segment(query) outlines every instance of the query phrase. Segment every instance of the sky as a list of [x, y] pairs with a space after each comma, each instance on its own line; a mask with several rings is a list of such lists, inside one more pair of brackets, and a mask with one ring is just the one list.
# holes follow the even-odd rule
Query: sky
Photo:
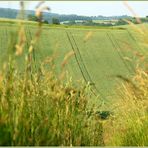
[[[100, 15], [107, 16], [128, 15], [133, 16], [133, 13], [124, 5], [123, 1], [45, 1], [44, 5], [50, 7], [52, 13], [67, 14], [73, 14], [91, 16], [96, 16]], [[134, 11], [139, 16], [144, 17], [148, 15], [148, 1], [132, 1], [128, 2], [128, 4]], [[17, 1], [0, 1], [0, 7], [3, 8], [10, 8], [19, 9], [19, 2]], [[34, 10], [39, 1], [26, 1], [25, 4], [25, 8], [28, 10]]]

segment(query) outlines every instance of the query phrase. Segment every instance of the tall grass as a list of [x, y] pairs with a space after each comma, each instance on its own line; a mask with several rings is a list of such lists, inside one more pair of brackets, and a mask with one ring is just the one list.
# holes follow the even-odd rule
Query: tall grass
[[[113, 104], [111, 104], [112, 111], [113, 113], [111, 117], [106, 120], [101, 121], [100, 114], [104, 113], [103, 118], [109, 113], [108, 111], [104, 112], [100, 112], [101, 108], [97, 105], [91, 104], [94, 97], [92, 94], [90, 85], [82, 82], [74, 82], [69, 75], [65, 72], [64, 68], [74, 53], [70, 52], [66, 55], [61, 65], [61, 72], [58, 76], [55, 72], [54, 57], [50, 57], [39, 63], [41, 64], [35, 67], [36, 61], [34, 57], [36, 51], [35, 51], [34, 47], [40, 37], [42, 30], [42, 24], [39, 20], [38, 28], [33, 39], [31, 40], [27, 51], [24, 51], [26, 44], [25, 28], [21, 22], [19, 26], [19, 31], [15, 39], [10, 40], [10, 45], [8, 51], [8, 57], [5, 62], [3, 68], [0, 72], [0, 145], [3, 146], [69, 146], [102, 146], [106, 145], [119, 146], [148, 146], [148, 127], [147, 129], [148, 121], [148, 78], [147, 67], [142, 66], [135, 69], [135, 76], [131, 79], [120, 77], [120, 79], [124, 81], [118, 90], [118, 100]], [[25, 53], [24, 64], [20, 67], [18, 58], [23, 56]], [[42, 14], [41, 9], [37, 8], [37, 15], [40, 21]]]
[[[88, 116], [88, 112], [90, 105], [88, 106], [91, 95], [90, 89], [89, 85], [83, 84], [75, 85], [69, 77], [65, 78], [64, 67], [71, 55], [66, 55], [64, 60], [62, 64], [63, 68], [60, 75], [55, 74], [53, 62], [54, 58], [50, 57], [41, 62], [41, 64], [38, 68], [34, 69], [35, 60], [34, 59], [34, 46], [40, 37], [42, 24], [39, 21], [39, 26], [35, 35], [32, 41], [30, 41], [30, 45], [28, 50], [26, 56], [24, 64], [20, 70], [17, 58], [22, 56], [26, 42], [25, 32], [22, 22], [19, 27], [18, 40], [15, 42], [11, 42], [9, 47], [9, 51], [11, 51], [8, 55], [8, 60], [6, 60], [3, 68], [0, 74], [0, 145], [2, 146], [6, 145], [13, 146], [73, 146], [83, 146], [104, 145], [103, 138], [103, 128], [100, 119], [95, 116]], [[37, 13], [40, 19], [42, 14], [39, 9]]]
[[105, 125], [106, 129], [105, 134], [107, 139], [105, 140], [107, 144], [107, 145], [122, 146], [148, 146], [148, 83], [147, 60], [148, 59], [147, 54], [146, 47], [141, 45], [147, 45], [147, 30], [145, 26], [144, 25], [138, 26], [135, 25], [130, 22], [129, 23], [135, 28], [131, 27], [132, 31], [134, 31], [138, 34], [137, 37], [138, 43], [135, 44], [140, 48], [140, 49], [138, 54], [134, 52], [133, 51], [133, 56], [137, 56], [137, 66], [135, 69], [135, 75], [130, 79], [122, 77], [119, 78], [123, 81], [123, 82], [121, 86], [118, 88], [118, 100], [113, 104], [114, 117], [110, 118], [108, 122]]
[[79, 88], [74, 86], [71, 82], [67, 80], [66, 84], [62, 84], [60, 79], [54, 75], [54, 73], [45, 69], [42, 66], [39, 71], [30, 75], [30, 71], [25, 73], [20, 74], [15, 67], [14, 62], [10, 60], [7, 69], [1, 74], [0, 91], [0, 145], [20, 145], [18, 146], [27, 145], [37, 145], [35, 146], [44, 145], [54, 145], [52, 146], [61, 145], [68, 146], [73, 145], [80, 146], [99, 145], [103, 145], [102, 129], [102, 125], [99, 118], [91, 117], [89, 118], [87, 114], [88, 108], [87, 104], [88, 104], [89, 97], [88, 92], [90, 88], [83, 85]]
[[106, 130], [107, 132], [106, 137], [109, 137], [110, 140], [108, 140], [108, 145], [123, 146], [148, 146], [148, 134], [147, 136], [148, 130], [147, 126], [148, 124], [148, 85], [147, 87], [148, 81], [148, 75], [143, 70], [139, 68], [136, 75], [133, 79], [133, 83], [129, 82], [127, 82], [120, 87], [119, 92], [120, 95], [118, 99], [119, 99], [114, 105], [114, 118], [111, 118], [107, 124], [105, 125], [107, 129]]

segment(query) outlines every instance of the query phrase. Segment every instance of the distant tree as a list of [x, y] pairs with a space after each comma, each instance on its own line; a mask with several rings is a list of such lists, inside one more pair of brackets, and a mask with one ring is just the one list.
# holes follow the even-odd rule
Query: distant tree
[[87, 23], [93, 24], [93, 20], [86, 20]]
[[76, 21], [74, 20], [72, 20], [68, 22], [68, 25], [75, 25], [76, 23]]
[[60, 23], [59, 19], [55, 17], [53, 17], [52, 20], [52, 24], [54, 24], [59, 25]]
[[93, 25], [92, 26], [96, 24], [91, 20], [84, 20], [83, 23], [83, 25], [91, 25], [89, 26]]
[[50, 23], [46, 20], [44, 20], [43, 23], [48, 24]]
[[121, 19], [119, 19], [116, 23], [116, 25], [124, 25], [128, 24], [128, 23]]
[[28, 15], [28, 20], [33, 21], [38, 21], [38, 18], [34, 15], [30, 15], [32, 14]]

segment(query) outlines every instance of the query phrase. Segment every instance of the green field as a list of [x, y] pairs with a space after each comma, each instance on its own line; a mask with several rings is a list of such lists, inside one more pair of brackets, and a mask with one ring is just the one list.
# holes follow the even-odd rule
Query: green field
[[[43, 26], [42, 33], [38, 42], [35, 46], [35, 59], [38, 65], [42, 61], [48, 56], [52, 56], [55, 52], [57, 55], [55, 62], [57, 66], [57, 71], [60, 72], [62, 62], [66, 54], [71, 51], [75, 51], [75, 56], [71, 58], [66, 66], [67, 71], [68, 71], [70, 76], [75, 80], [83, 79], [92, 83], [92, 86], [96, 94], [100, 95], [103, 99], [115, 98], [115, 91], [121, 81], [118, 77], [122, 76], [127, 78], [131, 77], [134, 73], [136, 62], [136, 56], [133, 56], [133, 51], [140, 51], [138, 44], [131, 30], [126, 27], [126, 29], [118, 28], [95, 28], [91, 27], [87, 28], [78, 28], [71, 28], [60, 27], [54, 26], [50, 27], [46, 26]], [[13, 39], [14, 41], [15, 32], [17, 32], [17, 23], [8, 23], [7, 21], [0, 24], [0, 66], [2, 66], [9, 53], [8, 49], [10, 45], [9, 44]], [[35, 25], [25, 25], [26, 36], [27, 38], [26, 51], [24, 51], [24, 55], [26, 54], [31, 40], [33, 38], [37, 28]], [[18, 57], [20, 68], [24, 63], [24, 56], [20, 56], [22, 57]]]
[[0, 146], [13, 146], [148, 146], [147, 128], [148, 120], [148, 76], [147, 65], [148, 61], [147, 54], [147, 25], [144, 24], [132, 26], [129, 25], [114, 27], [71, 26], [59, 25], [44, 25], [40, 22], [36, 23], [24, 21], [23, 22], [10, 20], [0, 20]]

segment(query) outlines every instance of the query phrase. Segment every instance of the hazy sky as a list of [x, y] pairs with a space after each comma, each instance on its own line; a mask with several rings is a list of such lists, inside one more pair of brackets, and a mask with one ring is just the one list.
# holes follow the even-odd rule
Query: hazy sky
[[[112, 16], [113, 15], [132, 15], [132, 14], [129, 10], [123, 3], [122, 1], [82, 1], [47, 1], [43, 4], [50, 7], [51, 8], [51, 12], [55, 13], [66, 14], [74, 14], [91, 16], [96, 15]], [[132, 7], [132, 9], [140, 16], [144, 16], [148, 15], [148, 1], [131, 1], [127, 3]], [[0, 1], [0, 7], [8, 8], [12, 8], [19, 9], [19, 2], [17, 1]], [[31, 2], [26, 2], [26, 9], [33, 10], [34, 10], [38, 2], [36, 1], [29, 1]]]

